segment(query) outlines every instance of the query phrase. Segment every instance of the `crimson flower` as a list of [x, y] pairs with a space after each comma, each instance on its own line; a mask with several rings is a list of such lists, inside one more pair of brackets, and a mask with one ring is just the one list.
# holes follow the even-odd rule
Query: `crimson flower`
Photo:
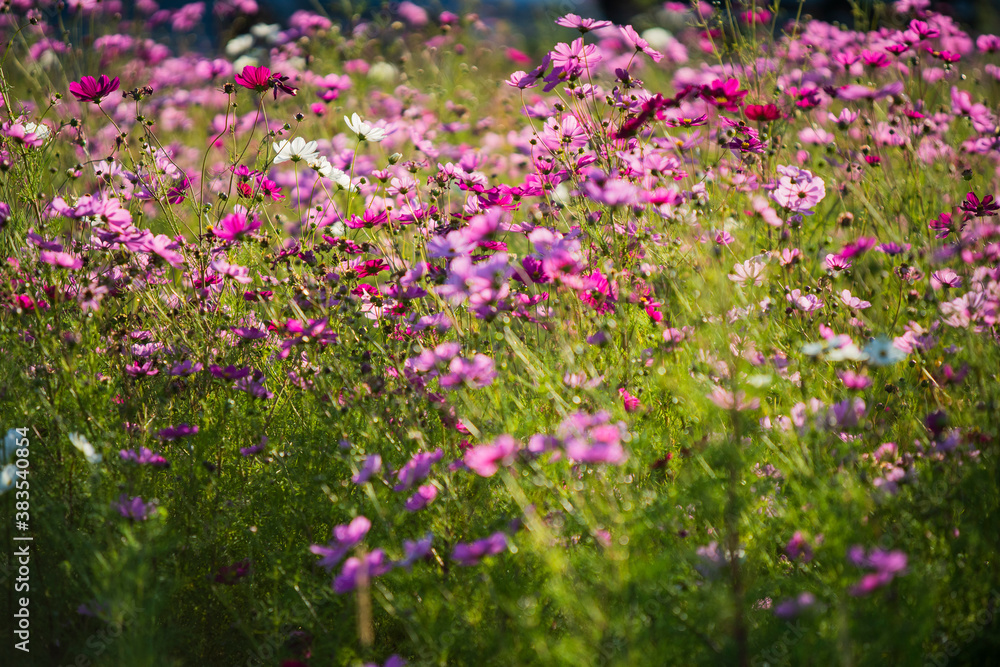
[[974, 193], [969, 192], [961, 206], [961, 210], [977, 217], [984, 217], [996, 215], [998, 210], [1000, 210], [1000, 205], [994, 202], [994, 197], [991, 195], [985, 195], [981, 201]]
[[292, 96], [297, 95], [297, 89], [285, 83], [290, 78], [277, 72], [272, 73], [269, 68], [262, 66], [258, 67], [249, 65], [244, 67], [243, 71], [235, 76], [236, 83], [251, 90], [262, 93], [272, 88], [276, 100], [280, 91]]
[[119, 88], [119, 78], [109, 79], [108, 75], [101, 75], [97, 80], [92, 76], [84, 76], [78, 81], [71, 82], [69, 85], [70, 92], [81, 102], [92, 102], [99, 105], [101, 101], [111, 93]]
[[745, 109], [745, 114], [748, 120], [755, 121], [761, 121], [768, 122], [778, 120], [783, 117], [775, 104], [759, 105], [754, 105], [748, 105]]

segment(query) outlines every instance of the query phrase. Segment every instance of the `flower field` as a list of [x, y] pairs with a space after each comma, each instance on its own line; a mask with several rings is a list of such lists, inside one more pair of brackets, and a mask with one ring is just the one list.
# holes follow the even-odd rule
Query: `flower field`
[[[344, 19], [299, 10], [278, 23], [258, 22], [255, 0], [161, 9], [153, 0], [2, 0], [0, 82], [0, 599], [3, 665], [229, 666], [424, 665], [990, 665], [1000, 657], [1000, 328], [1000, 36], [977, 33], [920, 0], [857, 8], [855, 28], [813, 19], [796, 7], [668, 2], [633, 27], [559, 11], [523, 38], [518, 22], [401, 4]], [[214, 48], [187, 34], [212, 13], [229, 31]]]

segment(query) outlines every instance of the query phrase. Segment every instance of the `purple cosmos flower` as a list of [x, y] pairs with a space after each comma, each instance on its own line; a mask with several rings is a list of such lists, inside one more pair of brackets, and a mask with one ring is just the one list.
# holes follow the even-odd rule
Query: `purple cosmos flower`
[[234, 383], [233, 388], [246, 393], [255, 398], [266, 400], [273, 398], [274, 394], [268, 390], [259, 380], [259, 378], [243, 378]]
[[482, 354], [477, 354], [471, 359], [466, 359], [459, 357], [452, 359], [448, 367], [449, 373], [441, 377], [439, 381], [440, 385], [445, 388], [455, 388], [463, 383], [470, 388], [477, 389], [490, 385], [497, 376], [492, 358]]
[[393, 568], [392, 562], [387, 559], [384, 552], [380, 549], [376, 549], [361, 559], [353, 557], [346, 560], [340, 574], [335, 577], [333, 584], [333, 590], [340, 595], [354, 590], [360, 583], [385, 574]]
[[396, 563], [397, 567], [411, 568], [413, 563], [428, 556], [430, 552], [433, 539], [433, 535], [428, 533], [425, 537], [415, 541], [404, 540], [404, 559]]
[[165, 441], [172, 441], [198, 433], [199, 429], [197, 425], [193, 426], [183, 423], [176, 426], [164, 428], [158, 432], [158, 437]]
[[441, 460], [443, 456], [443, 451], [440, 447], [433, 452], [419, 452], [412, 457], [397, 473], [397, 477], [398, 485], [394, 487], [394, 491], [401, 491], [409, 489], [416, 483], [427, 477], [433, 464]]
[[803, 592], [796, 597], [783, 601], [775, 606], [773, 612], [777, 617], [786, 620], [791, 619], [815, 604], [816, 600], [814, 595], [809, 592]]
[[326, 546], [313, 544], [309, 547], [311, 552], [322, 557], [318, 564], [330, 571], [341, 560], [348, 550], [358, 544], [370, 530], [371, 523], [365, 516], [358, 516], [348, 524], [335, 526], [333, 530], [333, 539]]
[[483, 557], [502, 553], [507, 547], [507, 538], [503, 532], [497, 532], [489, 537], [470, 543], [457, 543], [451, 555], [452, 560], [463, 566], [472, 566], [478, 564]]
[[214, 583], [221, 583], [227, 585], [234, 585], [250, 573], [250, 559], [248, 558], [230, 565], [221, 567], [214, 578]]
[[250, 367], [242, 367], [238, 368], [233, 365], [229, 365], [224, 368], [218, 365], [214, 364], [209, 367], [209, 371], [213, 377], [226, 380], [236, 380], [245, 378], [249, 376], [252, 370]]
[[130, 498], [126, 494], [122, 494], [118, 502], [112, 505], [123, 517], [135, 521], [145, 520], [155, 512], [156, 504], [152, 501], [146, 504], [140, 496]]
[[186, 377], [203, 370], [203, 365], [200, 363], [193, 363], [189, 359], [173, 366], [168, 372], [169, 376], [182, 377]]
[[801, 531], [796, 531], [791, 538], [785, 548], [786, 553], [790, 559], [795, 560], [800, 558], [805, 564], [812, 560], [813, 556], [812, 548], [808, 542], [803, 536]]
[[119, 78], [110, 79], [107, 75], [102, 74], [97, 80], [92, 76], [82, 76], [79, 82], [74, 81], [69, 84], [69, 90], [80, 102], [91, 102], [99, 105], [101, 101], [111, 93], [119, 88]]
[[438, 489], [432, 484], [419, 486], [416, 493], [409, 498], [405, 504], [406, 511], [415, 512], [421, 510], [431, 503], [437, 497]]
[[876, 246], [876, 250], [877, 250], [891, 256], [899, 255], [910, 250], [911, 244], [900, 245], [894, 242], [889, 242], [887, 243], [883, 243]]
[[164, 468], [169, 467], [169, 462], [160, 455], [145, 447], [139, 451], [133, 450], [120, 450], [120, 456], [123, 461], [131, 461], [139, 465], [149, 465], [155, 467]]
[[352, 478], [352, 482], [356, 484], [362, 484], [368, 481], [373, 474], [378, 474], [382, 468], [382, 457], [378, 454], [372, 454], [366, 458], [360, 470]]
[[248, 447], [240, 448], [241, 455], [245, 457], [250, 457], [263, 452], [269, 439], [265, 436], [261, 436], [261, 438], [257, 445], [255, 445]]
[[859, 237], [858, 239], [847, 244], [837, 255], [844, 259], [850, 259], [859, 255], [876, 246], [877, 239], [870, 237]]

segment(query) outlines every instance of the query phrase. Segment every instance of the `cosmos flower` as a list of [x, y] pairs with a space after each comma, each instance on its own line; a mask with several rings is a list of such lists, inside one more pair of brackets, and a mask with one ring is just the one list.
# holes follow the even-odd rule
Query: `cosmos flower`
[[387, 559], [383, 550], [377, 548], [362, 558], [353, 557], [346, 560], [340, 574], [335, 577], [333, 584], [334, 593], [343, 594], [355, 590], [360, 583], [385, 574], [393, 569], [393, 563]]
[[272, 73], [268, 67], [246, 65], [240, 74], [234, 76], [236, 83], [248, 89], [261, 93], [273, 89], [274, 98], [277, 99], [279, 91], [295, 97], [298, 89], [285, 83], [290, 78], [277, 73]]
[[154, 514], [156, 507], [155, 503], [151, 501], [146, 504], [140, 496], [130, 497], [125, 494], [121, 494], [118, 502], [112, 505], [123, 517], [135, 521], [140, 521], [145, 520]]
[[246, 208], [240, 205], [235, 205], [233, 213], [227, 215], [216, 225], [212, 229], [212, 233], [219, 238], [228, 241], [237, 241], [258, 229], [262, 224], [257, 214], [251, 214]]
[[872, 339], [865, 347], [864, 351], [868, 356], [869, 363], [878, 366], [887, 366], [892, 365], [906, 358], [906, 353], [894, 346], [892, 341], [887, 338], [880, 337]]
[[597, 20], [590, 18], [582, 18], [578, 15], [570, 13], [555, 20], [555, 23], [561, 26], [578, 30], [583, 34], [609, 27], [613, 25], [611, 21], [603, 20]]
[[92, 76], [84, 76], [78, 81], [71, 82], [69, 85], [70, 92], [81, 102], [91, 102], [99, 105], [101, 101], [111, 93], [119, 89], [119, 78], [110, 79], [107, 75], [102, 74], [97, 80]]
[[766, 265], [752, 258], [740, 263], [738, 263], [733, 266], [734, 273], [727, 275], [730, 280], [739, 284], [744, 284], [749, 282], [756, 286], [761, 286], [763, 283], [763, 276]]
[[737, 112], [742, 103], [742, 99], [748, 94], [748, 90], [740, 90], [740, 82], [735, 78], [729, 78], [724, 82], [718, 79], [713, 80], [709, 85], [701, 86], [700, 96], [709, 103], [723, 110], [733, 113]]
[[622, 36], [627, 44], [631, 45], [637, 53], [640, 52], [644, 53], [648, 56], [655, 62], [659, 62], [663, 57], [661, 53], [651, 48], [648, 42], [640, 36], [631, 25], [628, 25], [619, 27]]
[[514, 438], [508, 435], [502, 435], [492, 443], [468, 449], [465, 454], [465, 462], [468, 467], [481, 476], [489, 477], [496, 473], [500, 466], [512, 463], [521, 446]]
[[973, 192], [969, 192], [961, 206], [961, 210], [971, 215], [978, 217], [985, 217], [997, 215], [997, 211], [1000, 211], [1000, 204], [995, 203], [993, 195], [986, 195], [980, 200]]
[[384, 129], [374, 127], [369, 123], [361, 119], [357, 113], [354, 113], [350, 119], [344, 115], [345, 122], [352, 131], [356, 133], [361, 141], [380, 142], [386, 138], [387, 134]]
[[503, 532], [497, 532], [489, 537], [470, 543], [457, 543], [451, 555], [452, 560], [463, 566], [472, 566], [478, 564], [483, 557], [501, 553], [507, 549], [507, 538]]
[[312, 162], [319, 158], [318, 145], [316, 141], [307, 141], [301, 137], [296, 137], [291, 140], [283, 140], [272, 144], [272, 146], [276, 154], [271, 163], [278, 164], [288, 161], [297, 162], [301, 161]]

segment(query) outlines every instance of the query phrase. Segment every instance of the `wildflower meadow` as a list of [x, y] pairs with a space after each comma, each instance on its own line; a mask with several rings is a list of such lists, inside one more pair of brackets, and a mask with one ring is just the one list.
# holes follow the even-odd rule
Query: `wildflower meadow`
[[[229, 0], [161, 9], [155, 0], [0, 0], [0, 665], [60, 666], [738, 665], [1000, 665], [1000, 440], [1000, 38], [959, 23], [930, 0], [855, 4], [853, 26], [810, 18], [798, 3], [665, 2], [626, 25], [578, 14], [579, 2], [505, 18], [406, 2], [361, 9], [299, 10], [268, 21], [254, 0]], [[199, 39], [195, 29], [210, 20], [214, 39]]]

